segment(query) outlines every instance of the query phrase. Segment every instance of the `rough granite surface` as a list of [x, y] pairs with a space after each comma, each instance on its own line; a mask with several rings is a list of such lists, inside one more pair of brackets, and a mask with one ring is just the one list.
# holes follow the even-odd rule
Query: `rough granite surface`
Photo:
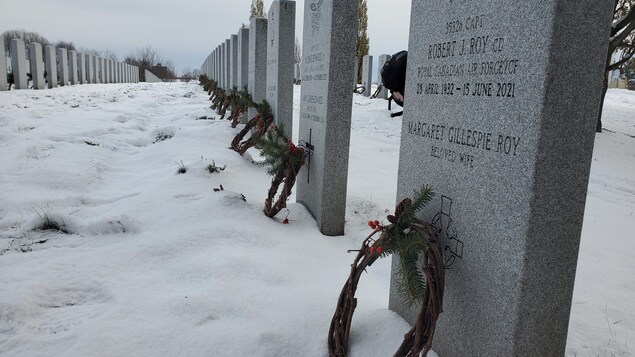
[[266, 100], [270, 104], [276, 125], [283, 125], [288, 136], [292, 133], [293, 115], [293, 83], [296, 5], [295, 1], [276, 1], [272, 2], [268, 14], [267, 43], [267, 75]]
[[25, 44], [23, 40], [19, 39], [11, 39], [11, 51], [12, 69], [14, 77], [14, 83], [15, 89], [27, 89], [28, 87], [27, 71], [28, 71], [26, 60], [26, 55]]
[[44, 89], [46, 85], [44, 78], [44, 62], [42, 61], [43, 55], [42, 51], [42, 47], [40, 43], [32, 42], [34, 43], [29, 44], [30, 64], [30, 72], [32, 76], [33, 85], [33, 89]]
[[306, 164], [302, 169], [297, 179], [297, 201], [303, 204], [314, 217], [321, 232], [326, 235], [335, 236], [344, 234], [352, 103], [353, 94], [350, 88], [350, 79], [353, 75], [357, 35], [357, 2], [348, 0], [310, 0], [305, 4], [304, 15], [301, 98], [300, 107], [299, 136], [300, 144], [307, 143], [314, 147]]
[[[578, 252], [589, 174], [612, 8], [611, 1], [579, 0], [574, 7], [568, 0], [456, 0], [452, 1], [414, 0], [412, 4], [406, 89], [399, 164], [397, 201], [410, 196], [423, 185], [431, 185], [437, 195], [421, 213], [421, 218], [437, 225], [448, 261], [452, 266], [446, 273], [445, 299], [432, 346], [440, 356], [564, 356]], [[394, 259], [389, 307], [413, 323], [419, 307], [405, 305], [395, 288], [398, 278]]]

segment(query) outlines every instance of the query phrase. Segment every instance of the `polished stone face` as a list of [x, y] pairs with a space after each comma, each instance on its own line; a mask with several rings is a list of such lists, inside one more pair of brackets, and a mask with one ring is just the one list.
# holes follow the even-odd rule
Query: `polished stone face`
[[[444, 306], [434, 338], [433, 350], [444, 356], [564, 356], [577, 258], [605, 58], [611, 11], [610, 1], [581, 0], [572, 10], [568, 1], [457, 0], [453, 1], [415, 0], [412, 5], [408, 61], [399, 167], [398, 200], [413, 196], [413, 191], [426, 183], [434, 188], [436, 197], [421, 213], [421, 218], [437, 225], [444, 246], [447, 269]], [[393, 279], [389, 306], [412, 323], [420, 307], [406, 305], [395, 289], [397, 259], [393, 259]]]
[[320, 231], [326, 235], [344, 235], [347, 182], [352, 102], [351, 79], [353, 75], [357, 30], [356, 18], [357, 14], [357, 2], [346, 0], [311, 0], [306, 3], [304, 17], [299, 134], [300, 143], [309, 144], [313, 149], [297, 180], [297, 200], [309, 210], [316, 220]]

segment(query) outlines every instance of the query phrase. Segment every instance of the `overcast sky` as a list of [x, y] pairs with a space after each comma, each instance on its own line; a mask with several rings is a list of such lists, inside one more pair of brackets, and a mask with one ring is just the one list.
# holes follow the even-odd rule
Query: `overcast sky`
[[[0, 33], [7, 30], [20, 29], [37, 32], [53, 42], [62, 40], [74, 42], [79, 49], [83, 47], [98, 50], [110, 49], [121, 59], [143, 46], [150, 45], [156, 49], [163, 58], [171, 60], [179, 73], [188, 68], [198, 69], [211, 50], [248, 22], [251, 0], [188, 0], [168, 1], [146, 0], [0, 0]], [[391, 54], [407, 48], [411, 0], [368, 0], [370, 54], [375, 56], [375, 64], [380, 54]], [[296, 5], [296, 36], [301, 40], [305, 0], [297, 0]], [[264, 0], [266, 12], [273, 0]]]

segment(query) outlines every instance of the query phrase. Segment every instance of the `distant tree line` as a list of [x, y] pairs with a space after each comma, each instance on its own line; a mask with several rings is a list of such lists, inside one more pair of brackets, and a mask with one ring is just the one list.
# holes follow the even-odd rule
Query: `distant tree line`
[[175, 67], [172, 61], [163, 59], [153, 47], [149, 45], [144, 46], [144, 47], [137, 49], [134, 53], [129, 55], [124, 58], [125, 63], [139, 67], [139, 75], [141, 81], [145, 81], [145, 70], [148, 70], [158, 77], [163, 80], [173, 80], [177, 78]]
[[[119, 61], [118, 56], [112, 51], [108, 49], [100, 51], [83, 47], [79, 48], [71, 41], [66, 41], [62, 40], [54, 43], [48, 40], [47, 38], [36, 32], [32, 32], [21, 29], [16, 29], [3, 32], [4, 41], [3, 45], [7, 56], [11, 57], [11, 41], [14, 39], [21, 39], [25, 42], [25, 46], [28, 48], [29, 44], [37, 42], [43, 46], [53, 45], [57, 48], [64, 48], [68, 50], [74, 50], [83, 53], [109, 59], [115, 61]], [[152, 46], [148, 45], [138, 49], [133, 53], [127, 56], [123, 61], [128, 64], [138, 66], [140, 70], [140, 80], [145, 80], [145, 74], [144, 70], [147, 69], [151, 71], [160, 78], [166, 80], [171, 80], [177, 78], [174, 64], [169, 60], [164, 60]], [[26, 50], [26, 59], [30, 61], [30, 51]], [[7, 75], [12, 76], [9, 72]], [[44, 50], [42, 54], [44, 58]]]

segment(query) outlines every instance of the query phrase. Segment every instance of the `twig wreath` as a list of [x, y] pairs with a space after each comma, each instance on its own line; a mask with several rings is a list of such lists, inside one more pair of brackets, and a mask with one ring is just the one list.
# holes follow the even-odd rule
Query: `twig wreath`
[[[256, 108], [257, 113], [253, 118], [249, 120], [245, 126], [234, 138], [231, 143], [230, 148], [242, 155], [250, 148], [254, 146], [257, 142], [266, 132], [273, 122], [273, 116], [270, 105], [264, 100], [259, 104], [251, 104]], [[250, 133], [251, 133], [250, 137], [244, 140], [242, 139]]]
[[[258, 145], [260, 148], [260, 154], [266, 158], [262, 165], [269, 166], [268, 173], [273, 177], [264, 208], [265, 215], [272, 218], [284, 208], [286, 208], [286, 203], [296, 180], [297, 175], [305, 162], [306, 154], [304, 149], [295, 145], [285, 134], [283, 126], [279, 127], [271, 124], [265, 136], [258, 138]], [[281, 184], [283, 186], [277, 199], [274, 198], [278, 192]]]
[[[235, 86], [228, 95], [215, 81], [208, 79], [205, 75], [199, 78], [200, 83], [210, 96], [212, 102], [211, 109], [217, 109], [223, 120], [227, 108], [231, 106], [231, 113], [229, 118], [232, 122], [231, 126], [236, 127], [240, 118], [249, 107], [256, 107], [257, 113], [233, 139], [230, 148], [242, 155], [250, 148], [257, 145], [260, 150], [260, 154], [266, 158], [261, 164], [269, 167], [268, 172], [273, 178], [263, 210], [266, 216], [273, 217], [286, 207], [286, 203], [291, 193], [298, 174], [306, 159], [306, 153], [304, 149], [295, 145], [286, 135], [282, 126], [278, 127], [273, 124], [273, 115], [270, 106], [265, 99], [259, 104], [254, 103], [246, 88], [239, 92]], [[250, 132], [251, 134], [248, 139], [244, 139]], [[285, 218], [284, 223], [288, 223], [288, 219]]]
[[[362, 273], [379, 258], [395, 254], [399, 261], [399, 272], [401, 276], [399, 288], [400, 293], [411, 303], [421, 303], [421, 309], [414, 327], [404, 335], [404, 340], [393, 356], [426, 356], [431, 347], [438, 317], [441, 312], [445, 282], [442, 249], [437, 237], [437, 228], [416, 218], [416, 213], [428, 203], [433, 196], [431, 188], [425, 187], [415, 193], [414, 200], [406, 198], [397, 205], [394, 215], [388, 215], [387, 219], [390, 224], [382, 227], [378, 221], [370, 221], [369, 225], [374, 231], [364, 240], [352, 265], [350, 274], [341, 291], [329, 330], [328, 339], [329, 356], [334, 357], [346, 357], [353, 314], [357, 304], [355, 293]], [[379, 233], [379, 239], [372, 238]], [[422, 252], [423, 259], [419, 260]]]

